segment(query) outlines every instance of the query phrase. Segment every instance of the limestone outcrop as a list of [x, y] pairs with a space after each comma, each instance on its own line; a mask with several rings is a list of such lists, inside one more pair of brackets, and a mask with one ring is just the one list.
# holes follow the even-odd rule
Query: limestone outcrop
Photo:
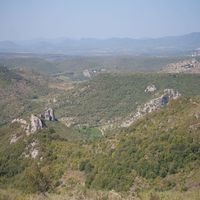
[[[38, 117], [32, 114], [30, 118], [30, 123], [23, 119], [17, 119], [19, 118], [12, 120], [11, 124], [12, 123], [18, 123], [20, 124], [22, 129], [26, 132], [27, 135], [29, 135], [36, 132], [37, 131], [43, 128], [44, 126], [45, 128], [45, 126], [41, 119]], [[14, 139], [13, 140], [14, 142]]]
[[150, 84], [152, 85], [149, 85], [146, 87], [145, 92], [147, 92], [151, 93], [156, 91], [157, 89], [155, 85], [154, 84]]
[[136, 112], [132, 115], [127, 118], [121, 125], [121, 127], [128, 127], [134, 122], [138, 119], [147, 114], [148, 113], [150, 113], [158, 109], [162, 106], [168, 104], [170, 98], [171, 99], [177, 99], [177, 98], [182, 95], [177, 91], [173, 89], [167, 89], [169, 88], [165, 89], [164, 89], [163, 93], [160, 97], [156, 98], [153, 99], [149, 101], [143, 105], [138, 107]]
[[41, 119], [36, 116], [32, 114], [30, 119], [31, 127], [30, 132], [33, 133], [34, 133], [39, 130], [43, 128], [44, 126], [41, 120]]
[[55, 121], [56, 120], [54, 112], [55, 111], [51, 108], [47, 108], [49, 109], [45, 110], [44, 115], [45, 120], [51, 121]]
[[[47, 127], [42, 119], [44, 119], [50, 121], [54, 121], [56, 120], [54, 112], [55, 111], [51, 108], [47, 108], [49, 109], [45, 110], [44, 115], [41, 115], [41, 117], [38, 117], [32, 114], [30, 118], [30, 122], [29, 122], [23, 119], [18, 118], [11, 121], [13, 122], [10, 123], [18, 123], [20, 124], [22, 129], [26, 132], [26, 135], [28, 135], [32, 134], [45, 127]], [[17, 138], [13, 136], [12, 142], [10, 143], [14, 143], [16, 139]]]

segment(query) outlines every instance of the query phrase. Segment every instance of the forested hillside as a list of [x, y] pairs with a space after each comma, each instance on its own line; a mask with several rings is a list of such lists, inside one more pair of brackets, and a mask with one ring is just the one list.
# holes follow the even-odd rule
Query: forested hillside
[[[124, 74], [103, 74], [93, 78], [89, 81], [79, 84], [73, 89], [64, 93], [59, 98], [55, 106], [57, 113], [60, 118], [69, 117], [73, 118], [73, 123], [84, 124], [88, 124], [98, 126], [106, 123], [109, 121], [115, 120], [119, 121], [130, 114], [136, 111], [137, 107], [145, 102], [162, 94], [163, 90], [167, 88], [171, 88], [179, 91], [184, 96], [192, 96], [200, 94], [199, 86], [200, 84], [200, 75], [196, 74], [171, 74], [143, 73], [130, 74], [126, 73]], [[146, 87], [152, 84], [156, 85], [157, 90], [153, 92], [145, 92]]]
[[[80, 199], [81, 196], [87, 199], [108, 199], [112, 196], [119, 199], [149, 199], [153, 198], [160, 199], [193, 199], [197, 200], [199, 197], [199, 180], [200, 174], [199, 170], [200, 160], [200, 139], [199, 135], [200, 103], [199, 97], [180, 97], [179, 99], [171, 101], [169, 105], [164, 107], [159, 111], [150, 114], [138, 121], [134, 123], [131, 127], [119, 130], [113, 135], [109, 135], [93, 140], [80, 140], [72, 135], [77, 133], [69, 129], [64, 129], [65, 139], [56, 135], [61, 131], [59, 122], [49, 122], [47, 128], [27, 137], [25, 135], [15, 143], [9, 144], [11, 136], [9, 133], [20, 131], [20, 127], [16, 124], [13, 124], [8, 127], [1, 128], [0, 135], [2, 144], [0, 161], [1, 165], [0, 171], [1, 177], [0, 181], [2, 190], [1, 197], [12, 198], [12, 197], [28, 199], [30, 196], [26, 193], [47, 192], [48, 197], [54, 199], [71, 198]], [[31, 157], [32, 148], [40, 150], [36, 158]], [[46, 198], [36, 194], [35, 199]], [[58, 194], [51, 196], [51, 191]], [[5, 192], [11, 190], [8, 188], [12, 188], [12, 193]], [[112, 194], [111, 190], [115, 190]]]
[[1, 112], [0, 119], [0, 124], [3, 124], [19, 116], [20, 116], [26, 112], [30, 112], [30, 110], [32, 110], [31, 106], [34, 106], [34, 100], [42, 96], [47, 95], [49, 91], [48, 84], [48, 78], [37, 73], [31, 70], [10, 70], [4, 66], [0, 66], [0, 108]]

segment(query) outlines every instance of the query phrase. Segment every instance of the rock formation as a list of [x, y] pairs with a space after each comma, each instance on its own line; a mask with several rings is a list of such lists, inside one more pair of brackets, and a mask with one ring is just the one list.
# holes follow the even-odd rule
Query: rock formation
[[45, 120], [51, 121], [55, 121], [56, 119], [54, 114], [54, 110], [52, 108], [48, 108], [45, 112], [44, 115]]
[[[29, 134], [34, 133], [37, 131], [41, 129], [46, 125], [44, 124], [43, 123], [40, 118], [32, 114], [30, 118], [30, 122], [29, 124], [26, 120], [22, 119], [17, 119], [19, 118], [12, 120], [11, 124], [12, 123], [18, 123], [20, 124], [22, 129], [26, 132], [27, 135], [31, 135]], [[14, 142], [14, 139], [13, 140]]]
[[33, 133], [34, 133], [39, 130], [43, 128], [44, 127], [42, 122], [40, 118], [37, 117], [32, 114], [31, 117], [30, 121], [31, 123], [31, 128], [30, 132]]
[[150, 85], [149, 84], [145, 90], [145, 92], [150, 92], [151, 93], [157, 90], [156, 86], [153, 84]]
[[138, 107], [136, 112], [127, 119], [121, 124], [121, 127], [128, 127], [134, 122], [138, 119], [145, 115], [145, 114], [150, 113], [158, 109], [162, 106], [168, 104], [170, 98], [171, 99], [177, 99], [177, 98], [182, 95], [177, 91], [173, 89], [165, 89], [163, 92], [163, 93], [164, 94], [157, 98], [155, 98], [149, 101], [142, 106], [140, 106]]
[[[44, 116], [42, 114], [41, 117], [38, 117], [32, 114], [30, 118], [30, 122], [29, 124], [26, 120], [22, 119], [17, 119], [19, 118], [12, 120], [11, 124], [12, 123], [18, 123], [20, 124], [22, 129], [26, 132], [27, 135], [29, 135], [36, 132], [41, 129], [45, 127], [46, 126], [42, 120], [41, 121], [42, 117], [46, 120], [50, 121], [54, 121], [56, 120], [53, 109], [51, 108], [50, 108], [45, 111]], [[12, 142], [15, 141], [15, 137], [14, 136]]]
[[164, 90], [164, 95], [166, 95], [171, 98], [173, 99], [177, 99], [180, 95], [181, 97], [181, 95], [178, 91], [173, 89], [167, 89], [169, 88], [165, 89]]

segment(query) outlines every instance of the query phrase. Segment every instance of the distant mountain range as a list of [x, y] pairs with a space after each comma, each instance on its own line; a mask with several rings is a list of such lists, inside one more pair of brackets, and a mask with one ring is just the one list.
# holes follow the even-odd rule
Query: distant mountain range
[[44, 54], [48, 53], [55, 54], [80, 55], [112, 55], [123, 54], [146, 55], [155, 55], [159, 56], [166, 55], [187, 55], [193, 53], [191, 52], [200, 47], [200, 32], [196, 32], [185, 35], [177, 36], [173, 36], [158, 38], [139, 39], [125, 38], [96, 39], [92, 38], [82, 39], [77, 40], [73, 39], [41, 39], [26, 41], [0, 41], [0, 52], [11, 52], [40, 53]]

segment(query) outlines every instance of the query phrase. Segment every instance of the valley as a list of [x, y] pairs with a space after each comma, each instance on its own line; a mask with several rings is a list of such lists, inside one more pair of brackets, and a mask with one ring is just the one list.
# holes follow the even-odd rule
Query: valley
[[200, 20], [200, 0], [169, 1], [155, 0], [151, 1], [143, 0], [82, 0], [70, 1], [62, 0], [52, 1], [46, 0], [38, 1], [30, 0], [0, 1], [0, 161], [0, 200], [200, 200]]
[[[0, 199], [39, 199], [110, 199], [136, 199], [140, 200], [181, 199], [199, 199], [200, 178], [200, 125], [200, 75], [198, 70], [192, 71], [177, 72], [177, 67], [182, 69], [182, 63], [190, 63], [192, 58], [180, 57], [157, 58], [153, 57], [122, 57], [115, 61], [119, 65], [128, 62], [127, 67], [119, 68], [115, 66], [114, 57], [105, 58], [105, 64], [99, 65], [103, 58], [69, 58], [63, 61], [60, 57], [52, 56], [53, 61], [44, 61], [46, 57], [28, 59], [25, 64], [21, 53], [19, 61], [11, 53], [8, 58], [0, 59], [1, 63], [0, 72], [0, 107], [1, 111], [0, 120]], [[84, 76], [84, 70], [88, 70], [85, 74], [90, 76]], [[51, 62], [52, 69], [44, 66], [49, 66]], [[44, 60], [38, 63], [36, 59]], [[154, 68], [151, 68], [150, 59]], [[45, 55], [49, 59], [51, 55]], [[113, 65], [108, 65], [109, 61]]]

